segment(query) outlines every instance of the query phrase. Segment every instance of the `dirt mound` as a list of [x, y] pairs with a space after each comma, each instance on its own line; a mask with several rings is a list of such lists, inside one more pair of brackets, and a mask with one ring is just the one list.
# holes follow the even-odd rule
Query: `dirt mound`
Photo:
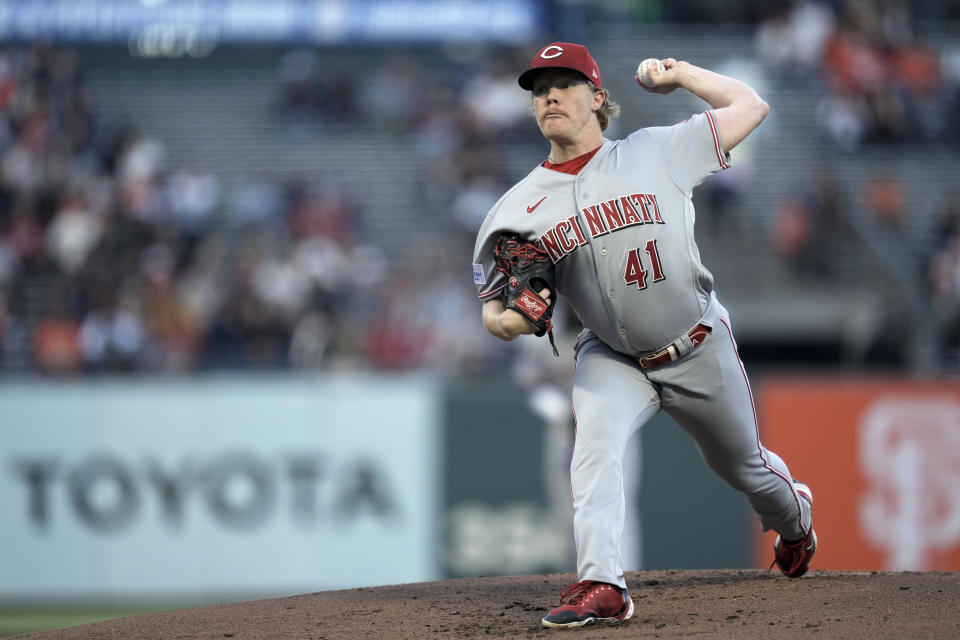
[[576, 580], [573, 574], [467, 579], [325, 592], [152, 614], [18, 637], [51, 640], [191, 638], [195, 639], [315, 639], [320, 640], [486, 638], [539, 638], [576, 633], [576, 638], [688, 638], [697, 634], [713, 638], [882, 638], [960, 638], [960, 573], [905, 573], [813, 571], [802, 579], [789, 580], [776, 573], [754, 570], [717, 571], [644, 571], [627, 573], [628, 586], [637, 606], [633, 619], [615, 625], [595, 624], [576, 631], [542, 629], [539, 620], [555, 602], [561, 589]]

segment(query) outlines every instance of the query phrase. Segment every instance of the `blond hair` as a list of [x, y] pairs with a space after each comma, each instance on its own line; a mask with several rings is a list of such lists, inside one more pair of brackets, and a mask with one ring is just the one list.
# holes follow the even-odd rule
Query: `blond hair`
[[604, 101], [600, 108], [595, 112], [602, 131], [605, 131], [609, 125], [611, 118], [619, 116], [620, 112], [620, 105], [609, 98], [609, 91], [598, 88], [591, 80], [586, 81], [593, 92], [603, 92], [604, 96]]

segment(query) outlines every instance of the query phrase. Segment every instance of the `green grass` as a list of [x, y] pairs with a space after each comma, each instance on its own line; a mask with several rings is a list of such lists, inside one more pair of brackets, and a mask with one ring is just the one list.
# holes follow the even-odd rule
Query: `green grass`
[[38, 631], [58, 629], [92, 623], [117, 618], [141, 615], [166, 610], [166, 608], [151, 608], [147, 607], [123, 609], [83, 608], [68, 609], [36, 608], [23, 607], [16, 609], [0, 608], [0, 637], [5, 637]]

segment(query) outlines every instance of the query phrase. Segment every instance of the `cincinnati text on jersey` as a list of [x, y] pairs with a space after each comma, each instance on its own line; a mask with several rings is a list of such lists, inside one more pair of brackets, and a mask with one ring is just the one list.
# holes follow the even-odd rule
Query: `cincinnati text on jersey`
[[[581, 212], [591, 238], [596, 238], [629, 227], [647, 224], [664, 224], [655, 195], [647, 193], [635, 193], [617, 197], [582, 208]], [[554, 264], [587, 242], [581, 220], [576, 214], [568, 218], [559, 221], [538, 238], [538, 243], [549, 255]]]

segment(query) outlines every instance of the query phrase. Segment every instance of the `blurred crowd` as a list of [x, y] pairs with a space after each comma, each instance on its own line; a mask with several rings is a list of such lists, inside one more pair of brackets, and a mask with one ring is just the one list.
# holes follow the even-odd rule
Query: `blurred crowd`
[[[459, 56], [450, 49], [431, 65], [415, 55], [386, 56], [365, 83], [349, 72], [323, 73], [316, 50], [292, 49], [278, 61], [277, 125], [293, 136], [319, 128], [347, 126], [407, 138], [424, 171], [418, 195], [437, 235], [390, 255], [371, 241], [363, 224], [363, 197], [348, 181], [250, 180], [237, 194], [224, 191], [213, 167], [173, 166], [145, 121], [137, 129], [105, 130], [72, 49], [37, 45], [0, 48], [0, 370], [61, 375], [101, 372], [271, 369], [488, 370], [510, 358], [505, 347], [482, 332], [476, 295], [460, 263], [472, 255], [474, 236], [488, 209], [516, 179], [515, 154], [543, 144], [530, 120], [528, 97], [516, 87], [516, 70], [527, 64], [528, 48], [505, 49], [500, 57]], [[827, 3], [795, 0], [757, 11], [757, 53], [775, 87], [800, 86], [821, 94], [820, 121], [826, 139], [842, 154], [864, 154], [877, 145], [960, 141], [960, 43], [936, 52], [916, 37], [906, 2], [854, 0]], [[895, 174], [877, 174], [860, 185], [845, 185], [824, 166], [798, 178], [798, 189], [770, 213], [770, 247], [798, 280], [819, 278], [866, 240], [849, 210], [863, 211], [895, 243], [908, 225], [908, 186]], [[941, 327], [944, 349], [960, 355], [960, 197], [943, 192], [937, 227], [920, 243], [905, 243], [914, 269]], [[709, 208], [736, 208], [720, 184], [706, 195]]]
[[[917, 35], [917, 12], [930, 13], [930, 6], [903, 0], [793, 0], [772, 6], [757, 26], [756, 49], [770, 79], [787, 91], [810, 91], [820, 96], [816, 116], [824, 146], [822, 165], [801, 176], [796, 191], [782, 200], [772, 216], [769, 239], [776, 252], [797, 276], [812, 281], [828, 273], [839, 281], [852, 273], [862, 278], [863, 269], [851, 270], [849, 262], [877, 264], [877, 282], [872, 283], [881, 301], [874, 315], [875, 342], [862, 348], [876, 353], [876, 363], [903, 366], [909, 361], [910, 323], [919, 331], [936, 331], [937, 365], [955, 368], [960, 364], [960, 295], [947, 281], [960, 276], [956, 270], [948, 276], [950, 247], [957, 230], [953, 220], [960, 195], [953, 183], [935, 185], [939, 193], [929, 194], [930, 185], [913, 181], [926, 178], [920, 165], [907, 175], [879, 168], [853, 184], [832, 172], [831, 156], [868, 158], [946, 145], [946, 152], [956, 157], [960, 136], [960, 29], [934, 47]], [[916, 316], [936, 315], [933, 325], [919, 327]], [[914, 216], [939, 221], [922, 227], [910, 219]], [[938, 10], [956, 14], [957, 8], [944, 5]], [[864, 352], [860, 361], [870, 363], [873, 358]]]
[[959, 46], [956, 42], [944, 52], [935, 51], [916, 34], [912, 3], [901, 0], [849, 0], [831, 3], [812, 0], [794, 0], [776, 4], [770, 16], [761, 23], [757, 31], [758, 55], [775, 76], [791, 85], [805, 87], [816, 85], [824, 88], [818, 118], [835, 149], [850, 153], [869, 143], [913, 143], [949, 139], [960, 142], [960, 102], [957, 91], [960, 86]]
[[[347, 184], [254, 179], [228, 198], [211, 168], [167, 165], [163, 142], [137, 130], [100, 131], [95, 107], [71, 50], [41, 45], [0, 51], [0, 369], [59, 375], [102, 372], [258, 369], [477, 369], [504, 358], [504, 350], [492, 349], [479, 331], [475, 292], [451, 257], [470, 258], [475, 229], [503, 186], [498, 166], [482, 146], [527, 113], [523, 92], [505, 90], [508, 80], [502, 69], [481, 73], [462, 91], [487, 114], [498, 114], [498, 122], [478, 122], [479, 113], [462, 113], [456, 96], [438, 77], [422, 97], [424, 70], [403, 57], [385, 65], [363, 95], [344, 78], [317, 83], [312, 52], [296, 49], [281, 59], [280, 122], [291, 131], [317, 123], [364, 123], [377, 131], [411, 135], [431, 175], [420, 186], [423, 198], [448, 214], [452, 198], [459, 215], [450, 219], [443, 250], [424, 242], [393, 258], [363, 238], [356, 195]], [[468, 144], [476, 153], [461, 153]]]

